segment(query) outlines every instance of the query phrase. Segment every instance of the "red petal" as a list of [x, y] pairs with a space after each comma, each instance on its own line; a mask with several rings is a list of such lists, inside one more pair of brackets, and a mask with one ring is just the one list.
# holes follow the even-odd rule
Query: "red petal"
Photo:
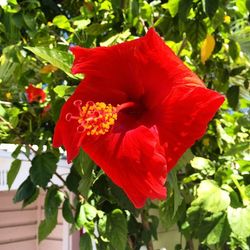
[[80, 147], [82, 138], [80, 133], [77, 133], [77, 126], [79, 126], [77, 120], [73, 120], [69, 121], [66, 120], [66, 116], [69, 112], [73, 115], [77, 116], [79, 113], [77, 109], [73, 104], [75, 100], [79, 100], [79, 96], [77, 95], [72, 95], [67, 101], [62, 108], [60, 115], [60, 117], [56, 125], [54, 132], [53, 142], [53, 146], [56, 147], [64, 146], [67, 152], [67, 158], [68, 162], [70, 162], [76, 157], [79, 152]]
[[122, 188], [126, 193], [135, 206], [139, 208], [143, 206], [147, 198], [156, 199], [154, 198], [163, 199], [166, 197], [166, 190], [164, 186], [164, 183], [166, 179], [166, 171], [167, 173], [166, 162], [163, 147], [159, 145], [157, 129], [153, 128], [149, 129], [143, 126], [141, 126], [124, 133], [110, 133], [103, 136], [97, 141], [86, 143], [83, 144], [83, 148], [90, 156], [104, 171], [112, 180], [116, 184]]
[[38, 88], [37, 88], [31, 84], [30, 83], [28, 87], [25, 91], [27, 95], [28, 102], [32, 103], [33, 102], [44, 102], [46, 98], [46, 93], [42, 90], [44, 89]]
[[169, 171], [173, 168], [178, 160], [185, 151], [195, 143], [195, 141], [202, 137], [206, 131], [208, 122], [211, 120], [221, 105], [224, 101], [224, 97], [216, 92], [205, 88], [188, 86], [181, 86], [173, 89], [171, 93], [159, 108], [155, 111], [154, 115], [159, 131], [161, 142], [167, 143], [168, 146], [166, 151], [168, 170]]
[[[103, 89], [104, 88], [95, 89], [91, 88], [88, 83], [88, 79], [84, 79], [84, 83], [81, 83], [81, 87], [79, 86], [71, 97], [67, 101], [63, 106], [61, 111], [60, 116], [55, 128], [54, 133], [53, 142], [53, 146], [56, 147], [64, 146], [67, 152], [67, 159], [70, 163], [77, 155], [83, 138], [81, 134], [77, 132], [77, 128], [80, 124], [76, 120], [66, 121], [66, 114], [70, 113], [75, 116], [79, 116], [79, 112], [76, 106], [73, 104], [75, 100], [81, 100], [84, 104], [88, 101], [100, 102], [101, 101], [112, 104], [123, 103], [124, 100], [126, 100], [126, 96], [122, 93], [118, 91], [110, 89], [111, 90]], [[100, 92], [102, 93], [102, 98], [98, 97]], [[110, 100], [110, 95], [112, 97]]]
[[[183, 64], [183, 63], [170, 49], [153, 29], [150, 29], [146, 36], [132, 41], [126, 42], [110, 47], [101, 47], [89, 49], [78, 47], [70, 48], [75, 56], [75, 59], [72, 70], [73, 73], [83, 73], [90, 79], [91, 87], [99, 89], [101, 87], [117, 89], [125, 93], [131, 101], [142, 98], [145, 103], [148, 107], [152, 107], [161, 102], [170, 91], [172, 87], [180, 84], [191, 82], [199, 86], [204, 86], [199, 78]], [[101, 92], [99, 96], [103, 94]]]

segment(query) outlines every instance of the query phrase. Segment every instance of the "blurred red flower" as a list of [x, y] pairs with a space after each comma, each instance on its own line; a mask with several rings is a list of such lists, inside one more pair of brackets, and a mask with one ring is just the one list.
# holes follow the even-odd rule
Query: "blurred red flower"
[[69, 162], [76, 157], [81, 147], [103, 170], [114, 182], [124, 190], [129, 198], [137, 208], [142, 207], [147, 199], [164, 199], [166, 195], [165, 183], [167, 174], [174, 166], [183, 153], [198, 139], [205, 133], [207, 125], [223, 102], [225, 98], [216, 92], [206, 88], [200, 79], [184, 65], [182, 61], [175, 55], [154, 30], [150, 29], [145, 37], [113, 46], [89, 49], [78, 47], [70, 48], [76, 57], [72, 68], [72, 73], [84, 73], [85, 77], [74, 93], [67, 101], [62, 108], [59, 120], [56, 125], [53, 143], [55, 147], [64, 146], [67, 151], [67, 158]]
[[43, 89], [35, 87], [34, 85], [30, 84], [29, 83], [28, 89], [27, 87], [25, 91], [26, 93], [28, 102], [30, 103], [35, 102], [41, 102], [41, 103], [45, 102], [46, 97], [46, 93], [43, 90]]

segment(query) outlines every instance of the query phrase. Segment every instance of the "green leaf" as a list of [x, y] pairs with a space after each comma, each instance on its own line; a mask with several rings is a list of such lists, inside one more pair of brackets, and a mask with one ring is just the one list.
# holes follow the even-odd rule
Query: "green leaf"
[[223, 245], [229, 237], [230, 235], [230, 227], [227, 220], [226, 214], [223, 214], [223, 216], [217, 222], [211, 230], [206, 236], [205, 242], [209, 245], [213, 245], [218, 244]]
[[107, 225], [106, 231], [107, 237], [110, 241], [111, 246], [115, 249], [120, 250], [124, 250], [126, 249], [127, 237], [128, 230], [127, 229], [127, 222], [125, 217], [123, 213], [120, 209], [114, 209], [110, 215], [108, 215], [107, 222], [106, 227]]
[[236, 236], [237, 235], [239, 237], [246, 238], [250, 236], [250, 222], [249, 224], [250, 218], [250, 206], [243, 208], [236, 208], [228, 207], [227, 214], [228, 221], [232, 230]]
[[174, 203], [173, 204], [174, 206], [173, 213], [172, 217], [174, 217], [178, 209], [181, 204], [183, 199], [181, 195], [180, 191], [176, 174], [176, 170], [174, 168], [168, 175], [168, 182], [169, 188], [168, 193], [173, 192]]
[[139, 1], [140, 0], [133, 0], [129, 1], [129, 3], [130, 5], [128, 9], [129, 11], [128, 19], [130, 23], [134, 23], [133, 22], [139, 15], [140, 8]]
[[168, 2], [161, 5], [161, 7], [168, 10], [171, 16], [171, 17], [175, 17], [178, 12], [179, 4], [180, 0], [169, 0]]
[[198, 196], [192, 203], [192, 206], [199, 206], [203, 208], [205, 210], [209, 212], [216, 213], [225, 210], [229, 206], [230, 202], [230, 197], [228, 192], [223, 190], [217, 186], [216, 182], [215, 182], [211, 180], [206, 180], [202, 181], [198, 188], [197, 192]]
[[181, 20], [182, 19], [184, 21], [186, 21], [187, 18], [192, 6], [193, 0], [180, 0], [179, 5], [179, 9], [178, 14]]
[[37, 56], [49, 63], [65, 72], [66, 74], [72, 78], [76, 78], [75, 79], [78, 77], [72, 75], [71, 72], [71, 66], [73, 61], [73, 57], [72, 54], [69, 53], [55, 48], [51, 49], [47, 47], [40, 47], [36, 46], [38, 47], [25, 47], [25, 48], [33, 53]]
[[174, 204], [174, 196], [172, 193], [170, 196], [169, 194], [166, 200], [166, 201], [160, 203], [160, 215], [159, 217], [164, 228], [168, 230], [170, 228], [176, 223], [185, 210], [185, 205], [184, 201], [180, 206], [179, 205], [177, 211], [175, 211]]
[[84, 233], [84, 234], [80, 236], [80, 250], [93, 250], [93, 248], [90, 235], [88, 233]]
[[35, 156], [35, 157], [32, 161], [32, 165], [30, 169], [30, 176], [33, 183], [42, 187], [45, 188], [56, 170], [57, 165], [56, 165], [58, 160], [56, 156], [53, 154], [49, 152], [39, 155]]
[[50, 186], [46, 194], [44, 207], [45, 211], [45, 217], [47, 218], [51, 218], [49, 217], [53, 216], [58, 213], [58, 209], [62, 202], [64, 198], [64, 196], [62, 192], [58, 190], [58, 187], [54, 186]]
[[47, 237], [53, 230], [56, 227], [57, 223], [57, 214], [55, 214], [49, 218], [42, 221], [41, 222], [38, 229], [38, 238], [39, 242], [40, 242], [45, 239], [47, 238]]
[[95, 233], [94, 232], [95, 226], [93, 219], [96, 217], [97, 211], [94, 207], [86, 203], [87, 204], [80, 204], [78, 207], [76, 215], [76, 227], [80, 229], [81, 229], [83, 226], [85, 230], [91, 234]]
[[197, 48], [197, 47], [199, 43], [200, 42], [204, 40], [207, 34], [207, 30], [206, 25], [203, 21], [199, 20], [189, 20], [185, 22], [186, 28], [187, 31], [188, 29], [187, 36], [187, 37], [191, 44], [193, 48]]
[[25, 199], [24, 200], [22, 206], [23, 208], [34, 202], [38, 197], [39, 195], [39, 188], [36, 188], [31, 196]]
[[240, 73], [246, 69], [246, 66], [238, 66], [240, 67], [233, 68], [230, 72], [230, 76], [236, 76], [242, 74]]
[[7, 180], [8, 188], [10, 189], [20, 169], [21, 165], [21, 160], [17, 159], [15, 159], [12, 163], [10, 169], [7, 174]]
[[22, 146], [21, 144], [19, 145], [18, 145], [11, 155], [13, 158], [17, 158], [17, 157], [19, 154], [21, 150]]
[[95, 165], [91, 158], [84, 152], [81, 149], [80, 152], [78, 156], [74, 162], [74, 166], [75, 166], [78, 172], [78, 173], [82, 175], [82, 177], [79, 183], [78, 190], [85, 198], [87, 198], [91, 186], [93, 182], [93, 172], [92, 174]]
[[67, 222], [72, 224], [74, 222], [74, 218], [70, 204], [70, 202], [68, 198], [67, 197], [64, 201], [62, 210], [63, 216], [64, 218]]
[[63, 193], [58, 190], [58, 187], [54, 186], [51, 186], [48, 190], [46, 194], [44, 207], [45, 211], [45, 220], [42, 221], [39, 226], [38, 234], [39, 242], [43, 240], [50, 234], [57, 224], [57, 220], [59, 205], [60, 207], [62, 200], [63, 202], [64, 197]]
[[76, 169], [76, 167], [74, 163], [70, 170], [70, 172], [66, 179], [66, 184], [68, 189], [73, 192], [77, 195], [79, 194], [78, 190], [80, 179], [81, 181], [81, 177], [80, 175]]
[[86, 218], [90, 221], [91, 221], [96, 217], [97, 213], [97, 209], [88, 203], [86, 203], [85, 202], [84, 207]]
[[85, 205], [81, 204], [80, 205], [78, 208], [76, 215], [76, 225], [77, 225], [79, 229], [83, 227], [86, 221], [86, 218], [84, 206]]
[[[4, 117], [6, 113], [6, 111], [0, 103], [0, 116]], [[0, 78], [1, 80], [1, 75]]]
[[81, 179], [79, 183], [78, 190], [82, 195], [83, 197], [87, 198], [88, 196], [89, 191], [91, 186], [93, 182], [93, 176], [91, 175], [84, 175]]
[[52, 22], [54, 22], [52, 23], [58, 27], [58, 28], [63, 29], [64, 29], [70, 32], [74, 32], [74, 28], [73, 30], [72, 28], [69, 21], [65, 15], [59, 15], [55, 17]]
[[151, 233], [155, 240], [158, 240], [158, 232], [159, 220], [158, 216], [151, 215], [149, 216], [150, 218], [150, 223], [149, 221], [150, 227], [150, 229]]
[[13, 202], [16, 203], [26, 199], [30, 198], [36, 190], [36, 188], [32, 181], [31, 180], [29, 176], [20, 186], [17, 191], [13, 199]]
[[248, 11], [250, 12], [250, 0], [246, 0], [246, 6]]
[[60, 113], [62, 107], [65, 102], [66, 101], [62, 98], [56, 98], [54, 101], [54, 102], [51, 108], [52, 113], [53, 117], [53, 119], [55, 122], [59, 119]]
[[127, 210], [134, 214], [134, 215], [138, 215], [138, 211], [134, 206], [125, 193], [121, 188], [116, 185], [109, 179], [107, 179], [108, 183], [110, 187], [110, 190], [115, 199], [115, 202], [119, 204], [122, 208]]
[[236, 42], [237, 41], [235, 41], [231, 39], [230, 40], [230, 41], [228, 45], [229, 45], [229, 54], [233, 60], [236, 60], [239, 56], [240, 51], [239, 47]]
[[240, 90], [239, 86], [231, 86], [228, 90], [226, 96], [227, 94], [227, 98], [229, 106], [233, 108], [235, 110], [237, 109], [239, 102], [239, 98]]
[[87, 34], [92, 36], [96, 36], [100, 35], [106, 31], [108, 27], [108, 24], [102, 24], [96, 23], [92, 23], [91, 25], [86, 28], [86, 32]]
[[244, 14], [248, 13], [247, 12], [246, 0], [236, 0], [236, 5], [238, 9], [239, 13]]
[[216, 120], [216, 128], [218, 135], [218, 139], [221, 139], [228, 143], [233, 144], [234, 144], [234, 139], [226, 133], [226, 132], [221, 125], [220, 121], [218, 120]]
[[204, 11], [210, 18], [214, 16], [219, 6], [219, 0], [202, 0], [203, 7]]
[[63, 97], [66, 95], [70, 96], [73, 92], [75, 89], [75, 88], [71, 86], [59, 85], [60, 86], [56, 86], [54, 89], [54, 92], [60, 97], [62, 98]]
[[212, 162], [208, 159], [200, 157], [194, 157], [192, 161], [190, 162], [192, 167], [195, 169], [196, 169], [200, 170], [203, 174], [208, 175], [213, 175], [215, 172], [215, 167]]
[[178, 161], [174, 168], [175, 170], [179, 170], [185, 167], [186, 167], [186, 166], [194, 157], [194, 156], [191, 150], [189, 148], [181, 157]]

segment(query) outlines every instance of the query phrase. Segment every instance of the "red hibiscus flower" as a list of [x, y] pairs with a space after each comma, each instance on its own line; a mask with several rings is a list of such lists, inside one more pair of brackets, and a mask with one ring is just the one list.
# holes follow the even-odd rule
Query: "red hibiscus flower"
[[225, 98], [216, 92], [206, 88], [200, 79], [184, 65], [180, 59], [166, 46], [164, 42], [154, 30], [150, 29], [145, 37], [113, 46], [89, 49], [78, 47], [70, 48], [75, 56], [72, 73], [84, 73], [85, 77], [74, 93], [63, 106], [59, 120], [56, 125], [53, 143], [55, 147], [64, 146], [67, 151], [67, 158], [69, 162], [77, 156], [80, 146], [94, 160], [113, 181], [124, 190], [129, 198], [137, 208], [142, 207], [147, 199], [164, 199], [166, 195], [165, 183], [167, 174], [175, 165], [177, 161], [186, 150], [205, 133], [207, 125], [223, 102]]
[[42, 90], [44, 89], [38, 88], [36, 87], [31, 84], [30, 83], [27, 89], [26, 87], [25, 93], [26, 91], [27, 98], [29, 103], [36, 102], [41, 102], [41, 103], [45, 102], [46, 97], [46, 93]]

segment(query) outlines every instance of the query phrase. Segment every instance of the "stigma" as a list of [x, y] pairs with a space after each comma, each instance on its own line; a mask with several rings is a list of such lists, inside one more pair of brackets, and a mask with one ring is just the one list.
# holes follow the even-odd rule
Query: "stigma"
[[103, 102], [97, 102], [95, 103], [91, 101], [86, 102], [83, 106], [83, 104], [81, 100], [76, 100], [75, 102], [74, 100], [74, 105], [78, 110], [78, 116], [75, 116], [70, 113], [67, 113], [65, 117], [66, 121], [70, 122], [72, 120], [77, 120], [78, 122], [77, 132], [81, 133], [85, 133], [87, 135], [103, 135], [110, 131], [111, 127], [115, 124], [115, 122], [117, 119], [117, 111], [118, 113], [117, 107], [112, 106], [111, 104], [107, 104]]

